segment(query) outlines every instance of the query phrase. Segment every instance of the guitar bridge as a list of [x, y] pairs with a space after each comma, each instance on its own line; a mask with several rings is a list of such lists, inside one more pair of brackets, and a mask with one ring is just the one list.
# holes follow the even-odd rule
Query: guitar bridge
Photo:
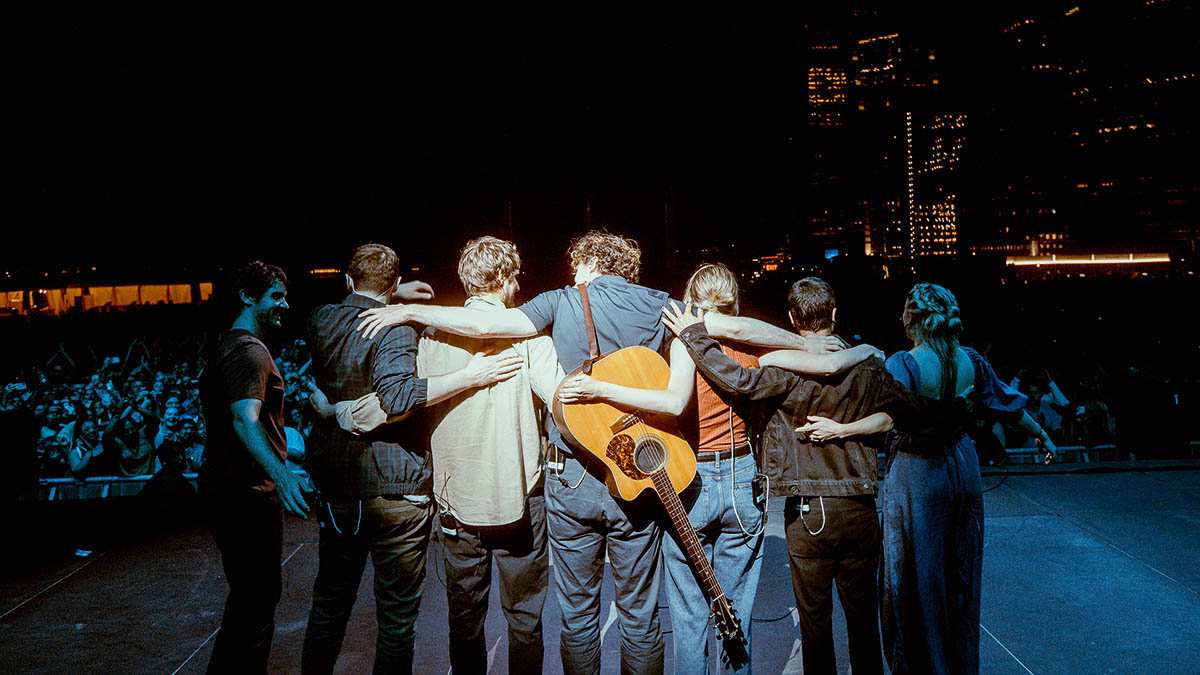
[[641, 420], [640, 416], [636, 413], [628, 413], [619, 418], [610, 425], [610, 431], [614, 435], [639, 423]]

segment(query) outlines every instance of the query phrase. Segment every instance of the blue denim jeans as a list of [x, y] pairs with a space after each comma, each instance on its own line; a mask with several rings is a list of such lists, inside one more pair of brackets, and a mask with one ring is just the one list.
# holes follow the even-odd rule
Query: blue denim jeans
[[[745, 638], [734, 642], [721, 640], [721, 671], [729, 673], [751, 673], [750, 653], [752, 616], [761, 567], [764, 537], [760, 530], [763, 514], [754, 501], [752, 481], [757, 471], [754, 458], [747, 456], [732, 462], [728, 460], [698, 462], [696, 479], [680, 495], [691, 522], [713, 567], [718, 582], [738, 614]], [[708, 662], [708, 634], [710, 603], [677, 536], [664, 537], [662, 548], [664, 564], [667, 574], [666, 592], [672, 617], [674, 669], [677, 673], [710, 673]]]
[[602, 612], [600, 597], [606, 552], [611, 563], [620, 636], [622, 673], [663, 673], [664, 664], [664, 644], [657, 608], [660, 580], [659, 567], [662, 532], [654, 518], [666, 517], [656, 495], [644, 495], [630, 503], [612, 498], [601, 474], [589, 472], [576, 460], [567, 456], [563, 471], [548, 470], [545, 490], [550, 549], [555, 569], [555, 588], [561, 613], [560, 649], [564, 673], [600, 673], [601, 626]]
[[374, 567], [377, 628], [374, 673], [411, 673], [416, 620], [425, 581], [425, 563], [434, 506], [413, 503], [401, 498], [374, 497], [357, 500], [334, 501], [321, 506], [326, 510], [320, 533], [319, 564], [313, 591], [313, 602], [303, 644], [301, 670], [304, 674], [332, 672], [341, 648], [348, 620], [354, 605], [368, 554]]

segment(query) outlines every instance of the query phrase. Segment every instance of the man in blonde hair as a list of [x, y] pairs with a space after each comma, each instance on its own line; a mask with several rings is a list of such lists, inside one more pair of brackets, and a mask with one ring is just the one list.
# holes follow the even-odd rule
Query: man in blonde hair
[[[522, 365], [513, 378], [482, 388], [462, 392], [430, 408], [430, 444], [433, 460], [433, 492], [439, 508], [448, 606], [450, 662], [456, 673], [482, 673], [487, 671], [487, 651], [483, 632], [490, 590], [490, 570], [493, 559], [499, 572], [501, 604], [508, 623], [508, 671], [537, 673], [542, 671], [544, 648], [541, 617], [548, 585], [549, 563], [546, 532], [546, 512], [542, 476], [542, 433], [532, 393], [548, 404], [561, 375], [552, 340], [546, 335], [521, 340], [469, 338], [429, 328], [420, 337], [417, 359], [417, 375], [432, 378], [462, 369], [477, 353], [517, 354]], [[460, 254], [457, 274], [468, 296], [465, 307], [494, 313], [509, 307], [518, 288], [521, 260], [515, 244], [487, 235], [468, 242]], [[355, 433], [370, 432], [386, 420], [373, 393], [354, 401], [341, 401], [331, 410], [317, 397], [317, 411], [336, 416], [344, 428]]]
[[[597, 673], [600, 668], [600, 588], [607, 560], [613, 567], [623, 672], [656, 673], [664, 668], [664, 646], [657, 608], [661, 531], [654, 520], [661, 512], [646, 508], [642, 501], [617, 501], [606, 488], [604, 470], [582, 452], [575, 453], [554, 426], [549, 433], [554, 460], [546, 490], [551, 555], [554, 559], [556, 590], [562, 615], [560, 650], [565, 673]], [[359, 329], [367, 338], [395, 323], [418, 321], [448, 332], [473, 337], [530, 337], [548, 329], [563, 371], [570, 372], [590, 357], [580, 287], [586, 285], [600, 353], [640, 345], [662, 353], [665, 348], [667, 332], [660, 319], [668, 294], [637, 285], [642, 252], [634, 240], [595, 229], [572, 242], [568, 252], [576, 285], [542, 293], [519, 307], [498, 311], [430, 306], [398, 305], [365, 312]], [[841, 346], [839, 340], [805, 339], [762, 321], [713, 314], [709, 330], [732, 339], [768, 346], [819, 349]]]

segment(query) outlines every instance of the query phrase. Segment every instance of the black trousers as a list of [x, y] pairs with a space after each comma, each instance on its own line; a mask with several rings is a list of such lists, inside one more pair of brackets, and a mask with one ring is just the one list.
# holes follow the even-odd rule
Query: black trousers
[[221, 553], [224, 572], [230, 589], [208, 667], [208, 673], [266, 673], [275, 626], [274, 617], [276, 606], [281, 596], [282, 508], [273, 493], [265, 493], [247, 488], [221, 490], [201, 489], [211, 532]]
[[546, 530], [545, 501], [542, 489], [538, 488], [527, 498], [525, 514], [520, 521], [500, 526], [480, 527], [458, 524], [454, 535], [441, 533], [448, 604], [450, 661], [454, 674], [487, 673], [487, 649], [484, 634], [491, 580], [491, 566], [494, 559], [499, 574], [501, 606], [508, 625], [508, 663], [506, 673], [542, 673], [544, 645], [542, 627], [542, 613], [547, 592], [549, 563]]
[[[786, 535], [793, 586], [799, 618], [804, 672], [809, 675], [837, 673], [832, 631], [832, 587], [837, 583], [837, 592], [846, 617], [851, 667], [855, 675], [869, 675], [882, 673], [877, 576], [880, 539], [880, 526], [873, 496], [855, 497], [788, 497], [785, 509]], [[802, 510], [805, 503], [810, 508], [806, 514]]]

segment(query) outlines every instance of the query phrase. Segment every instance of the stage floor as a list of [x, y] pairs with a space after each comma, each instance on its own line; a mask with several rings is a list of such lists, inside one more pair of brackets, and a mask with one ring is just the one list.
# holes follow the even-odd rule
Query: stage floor
[[[1200, 617], [1200, 462], [1186, 460], [1162, 466], [1145, 463], [1098, 467], [1077, 464], [1068, 472], [1027, 469], [1021, 474], [985, 476], [986, 528], [981, 627], [981, 657], [983, 673], [1198, 673]], [[140, 502], [133, 499], [118, 508], [93, 502], [19, 509], [8, 525], [17, 546], [9, 547], [0, 582], [0, 673], [112, 672], [117, 673], [203, 673], [226, 593], [218, 552], [206, 530], [194, 524], [163, 528], [156, 536], [118, 536], [138, 527]], [[772, 501], [762, 578], [754, 615], [753, 665], [758, 673], [802, 673], [782, 527], [782, 500]], [[279, 606], [270, 668], [273, 673], [297, 673], [312, 581], [317, 567], [316, 522], [287, 518], [283, 564], [284, 594]], [[445, 598], [437, 540], [431, 546], [427, 583], [417, 627], [415, 670], [429, 674], [448, 672]], [[370, 573], [367, 569], [337, 672], [370, 672], [375, 629]], [[618, 635], [609, 578], [603, 591], [603, 673], [619, 672]], [[494, 588], [486, 625], [492, 672], [507, 672], [504, 622]], [[559, 612], [551, 592], [545, 612], [546, 673], [561, 672], [558, 650]], [[846, 672], [845, 633], [839, 608], [834, 624], [841, 672]], [[662, 598], [668, 673], [671, 669], [670, 612]]]

